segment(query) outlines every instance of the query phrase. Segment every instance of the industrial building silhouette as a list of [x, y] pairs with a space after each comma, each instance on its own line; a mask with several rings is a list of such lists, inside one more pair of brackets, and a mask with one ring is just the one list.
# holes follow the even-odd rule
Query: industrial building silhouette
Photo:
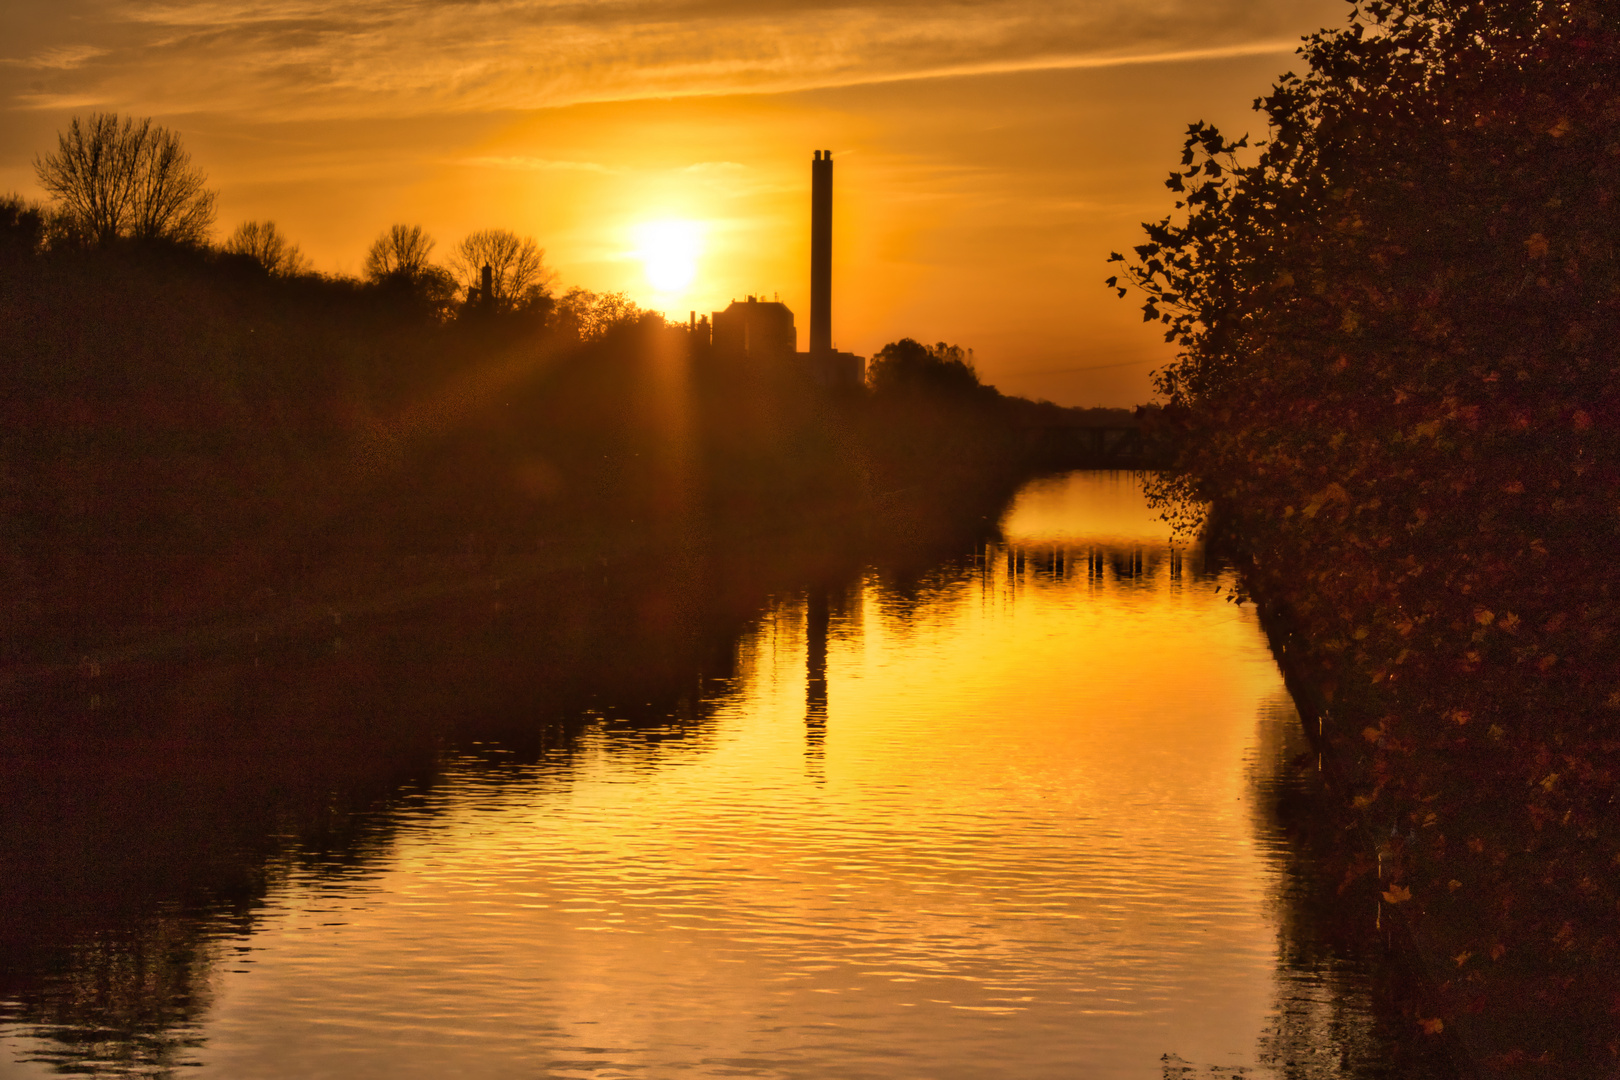
[[743, 301], [733, 300], [725, 310], [712, 313], [712, 321], [698, 322], [694, 313], [691, 326], [695, 334], [706, 335], [716, 355], [756, 363], [798, 364], [817, 384], [830, 388], [858, 387], [864, 383], [866, 358], [831, 347], [832, 151], [817, 151], [812, 163], [811, 302], [808, 350], [797, 352], [797, 334], [792, 311], [783, 303], [750, 295]]

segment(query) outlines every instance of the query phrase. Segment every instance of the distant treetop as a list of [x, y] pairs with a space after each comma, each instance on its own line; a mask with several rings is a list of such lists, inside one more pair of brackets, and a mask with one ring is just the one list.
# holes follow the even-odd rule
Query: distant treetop
[[972, 362], [971, 352], [957, 345], [948, 345], [942, 342], [929, 347], [908, 337], [884, 346], [868, 364], [868, 385], [877, 393], [927, 392], [960, 396], [977, 395], [989, 389], [981, 384]]
[[430, 261], [435, 242], [419, 225], [394, 224], [375, 240], [369, 250], [363, 268], [365, 277], [391, 295], [438, 318], [448, 315], [455, 293], [455, 281], [448, 271]]
[[460, 286], [472, 297], [473, 291], [482, 289], [482, 268], [489, 265], [491, 272], [491, 295], [478, 297], [479, 302], [492, 310], [504, 311], [532, 305], [548, 294], [550, 285], [557, 275], [544, 265], [544, 252], [533, 239], [521, 237], [506, 229], [484, 229], [471, 233], [457, 245], [451, 257], [451, 268]]
[[365, 277], [377, 283], [391, 278], [413, 280], [423, 275], [432, 267], [431, 254], [437, 243], [419, 225], [395, 224], [376, 239], [368, 251], [363, 270]]
[[223, 248], [226, 252], [250, 257], [262, 265], [269, 273], [279, 276], [293, 276], [308, 272], [310, 268], [309, 260], [303, 255], [298, 246], [287, 239], [273, 221], [248, 221], [240, 224]]

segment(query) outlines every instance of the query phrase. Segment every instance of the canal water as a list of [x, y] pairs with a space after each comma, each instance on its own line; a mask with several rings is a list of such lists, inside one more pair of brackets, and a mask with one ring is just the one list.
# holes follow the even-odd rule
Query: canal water
[[[55, 830], [36, 820], [99, 795], [58, 776], [63, 800], [10, 798], [11, 822], [39, 835], [10, 854], [7, 875], [52, 874], [68, 882], [26, 890], [32, 921], [12, 927], [0, 1015], [0, 1077], [74, 1073], [249, 1078], [519, 1077], [1008, 1078], [1328, 1077], [1385, 1075], [1387, 1048], [1365, 968], [1315, 929], [1282, 801], [1310, 753], [1252, 610], [1227, 602], [1231, 579], [1196, 552], [1172, 547], [1130, 474], [1078, 473], [1033, 481], [967, 547], [901, 574], [872, 567], [764, 596], [682, 698], [647, 702], [599, 686], [553, 738], [431, 737], [396, 771], [317, 791], [319, 828], [259, 791], [256, 766], [161, 810], [163, 836], [118, 835], [154, 796], [116, 794], [122, 810]], [[155, 843], [189, 884], [169, 890], [163, 865], [133, 885], [76, 863]], [[179, 856], [171, 832], [223, 835]], [[408, 708], [384, 691], [358, 700], [371, 710]], [[258, 813], [234, 817], [233, 784]]]

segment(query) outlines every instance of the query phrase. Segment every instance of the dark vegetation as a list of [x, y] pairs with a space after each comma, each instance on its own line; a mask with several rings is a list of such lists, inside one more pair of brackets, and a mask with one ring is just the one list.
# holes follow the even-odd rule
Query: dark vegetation
[[0, 203], [0, 395], [6, 415], [0, 450], [0, 662], [48, 665], [202, 624], [285, 617], [287, 611], [398, 605], [463, 584], [594, 562], [651, 546], [700, 544], [719, 531], [756, 530], [852, 514], [897, 490], [945, 484], [959, 494], [1002, 487], [1036, 469], [1067, 464], [1044, 432], [1098, 422], [1093, 413], [1005, 397], [981, 384], [961, 350], [897, 342], [873, 359], [871, 391], [826, 393], [793, 364], [751, 365], [719, 354], [622, 297], [572, 289], [558, 296], [537, 244], [500, 228], [475, 232], [452, 250], [448, 268], [434, 261], [435, 243], [419, 226], [393, 225], [369, 249], [363, 280], [320, 276], [273, 222], [244, 223], [219, 250], [201, 241], [214, 209], [202, 175], [166, 128], [99, 115], [73, 125], [35, 166], [56, 199], [49, 208]]
[[1377, 872], [1383, 904], [1410, 932], [1430, 985], [1411, 1015], [1413, 1037], [1454, 1038], [1490, 1075], [1613, 1076], [1620, 1072], [1620, 670], [1615, 647], [1620, 624], [1620, 355], [1620, 255], [1614, 210], [1620, 184], [1620, 25], [1612, 5], [1521, 0], [1356, 3], [1348, 27], [1307, 39], [1304, 76], [1285, 75], [1261, 102], [1270, 132], [1253, 150], [1200, 123], [1190, 127], [1181, 167], [1168, 181], [1186, 215], [1154, 224], [1124, 272], [1182, 354], [1159, 375], [1167, 404], [1159, 419], [1179, 440], [1183, 470], [1156, 487], [1169, 516], [1193, 527], [1212, 504], [1216, 531], [1236, 551], [1306, 707], [1319, 713], [1352, 843], [1341, 854], [1346, 882]]

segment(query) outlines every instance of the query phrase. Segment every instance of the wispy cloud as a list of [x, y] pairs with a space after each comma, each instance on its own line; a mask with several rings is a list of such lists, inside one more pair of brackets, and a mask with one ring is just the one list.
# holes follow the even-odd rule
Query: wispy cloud
[[950, 3], [903, 0], [863, 3], [794, 0], [766, 5], [738, 0], [359, 0], [268, 2], [261, 0], [99, 0], [97, 45], [70, 45], [65, 40], [84, 20], [62, 20], [63, 43], [36, 53], [35, 67], [52, 66], [71, 78], [39, 91], [40, 102], [100, 95], [109, 105], [158, 112], [217, 110], [302, 118], [534, 108], [586, 102], [725, 93], [768, 93], [935, 77], [1287, 52], [1305, 11], [1337, 12], [1336, 0], [1064, 0], [996, 0]]
[[557, 160], [521, 155], [505, 155], [501, 156], [475, 156], [461, 159], [458, 163], [467, 166], [504, 169], [532, 172], [581, 172], [607, 174], [623, 171], [595, 162]]
[[52, 47], [27, 58], [0, 58], [0, 65], [44, 71], [49, 70], [65, 71], [82, 67], [85, 63], [108, 53], [109, 49], [87, 44], [72, 44]]

